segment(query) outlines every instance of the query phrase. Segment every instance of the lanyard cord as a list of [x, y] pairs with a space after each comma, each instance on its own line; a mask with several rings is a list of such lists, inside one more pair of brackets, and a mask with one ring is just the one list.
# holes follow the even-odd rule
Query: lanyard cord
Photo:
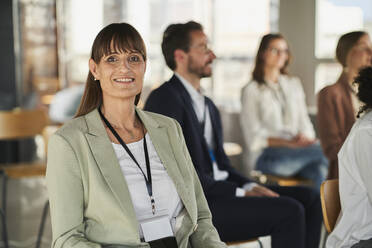
[[[206, 98], [204, 98], [205, 105], [204, 106], [203, 120], [202, 121], [200, 124], [202, 129], [202, 133], [204, 137], [205, 131], [206, 117], [208, 105], [207, 106]], [[217, 164], [213, 149], [209, 147], [208, 142], [206, 142], [207, 144], [208, 149], [209, 153], [212, 163], [213, 165], [213, 162], [216, 162]], [[206, 139], [205, 136], [204, 138]]]
[[205, 130], [203, 129], [205, 129], [206, 119], [207, 105], [207, 103], [204, 97], [204, 110], [202, 122], [200, 123], [203, 135], [204, 135]]
[[115, 137], [119, 142], [131, 158], [135, 163], [140, 170], [145, 180], [146, 184], [147, 191], [151, 201], [152, 209], [153, 214], [155, 214], [155, 201], [153, 196], [152, 185], [152, 181], [150, 165], [149, 157], [147, 148], [147, 144], [146, 139], [144, 133], [144, 142], [143, 142], [145, 157], [147, 174], [147, 178], [143, 171], [136, 159], [122, 139], [102, 113], [100, 107], [98, 109], [100, 115], [102, 119]]

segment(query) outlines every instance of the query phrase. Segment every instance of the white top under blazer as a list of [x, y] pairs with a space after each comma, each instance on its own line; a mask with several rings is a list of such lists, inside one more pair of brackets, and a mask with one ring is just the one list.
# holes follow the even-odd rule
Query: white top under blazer
[[249, 160], [247, 156], [245, 159], [251, 166], [255, 165], [256, 161], [261, 154], [264, 148], [268, 147], [268, 138], [271, 137], [290, 139], [299, 133], [303, 134], [309, 138], [315, 138], [315, 134], [313, 126], [308, 115], [305, 99], [305, 95], [300, 80], [296, 77], [292, 77], [285, 75], [280, 75], [277, 83], [270, 83], [260, 84], [254, 80], [248, 83], [242, 90], [241, 100], [242, 104], [242, 109], [240, 118], [241, 126], [244, 137], [245, 143], [248, 149]]
[[[176, 190], [174, 183], [169, 176], [155, 149], [151, 140], [150, 136], [146, 133], [146, 141], [149, 157], [152, 178], [153, 190], [153, 195], [155, 200], [156, 214], [162, 214], [166, 213], [168, 216], [174, 233], [176, 232], [175, 227], [175, 219], [180, 213], [183, 208], [182, 202]], [[134, 208], [136, 214], [137, 220], [142, 221], [153, 217], [152, 209], [144, 177], [139, 168], [124, 149], [121, 144], [112, 143], [113, 147], [129, 189]], [[143, 138], [139, 141], [127, 144], [126, 144], [129, 149], [141, 167], [147, 178], [147, 172], [143, 146]], [[143, 237], [142, 231], [140, 228], [140, 236]]]

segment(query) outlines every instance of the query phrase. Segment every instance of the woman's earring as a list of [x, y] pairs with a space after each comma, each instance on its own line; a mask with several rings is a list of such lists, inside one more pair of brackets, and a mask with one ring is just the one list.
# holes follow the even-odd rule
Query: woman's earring
[[98, 81], [97, 78], [94, 77], [94, 81]]

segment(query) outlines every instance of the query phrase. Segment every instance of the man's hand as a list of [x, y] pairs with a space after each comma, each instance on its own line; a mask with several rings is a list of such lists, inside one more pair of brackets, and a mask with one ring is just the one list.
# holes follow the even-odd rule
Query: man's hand
[[265, 196], [266, 197], [279, 197], [279, 194], [278, 194], [267, 188], [263, 186], [257, 185], [250, 190], [251, 191], [246, 191], [245, 194], [245, 196], [250, 196], [261, 197]]

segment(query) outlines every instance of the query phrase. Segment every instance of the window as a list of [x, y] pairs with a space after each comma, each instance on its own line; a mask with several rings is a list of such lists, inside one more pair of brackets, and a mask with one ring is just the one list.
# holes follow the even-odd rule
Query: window
[[352, 1], [344, 0], [317, 0], [316, 29], [316, 40], [315, 55], [317, 63], [316, 74], [315, 91], [317, 92], [325, 86], [335, 82], [343, 68], [335, 61], [335, 52], [338, 40], [341, 35], [348, 32], [362, 30], [372, 33], [372, 1], [368, 0], [356, 0]]
[[240, 109], [240, 93], [241, 89], [249, 80], [253, 69], [255, 56], [257, 51], [261, 36], [262, 36], [270, 31], [270, 0], [255, 1], [237, 0], [230, 1], [216, 0], [214, 8], [215, 9], [213, 27], [213, 38], [214, 50], [218, 58], [214, 64], [213, 85], [213, 94], [216, 103], [222, 106], [226, 109], [235, 111]]
[[104, 24], [104, 5], [103, 0], [78, 0], [80, 1], [67, 0], [63, 1], [57, 0], [57, 26], [58, 42], [59, 76], [62, 88], [71, 86], [77, 83], [81, 83], [85, 82], [88, 72], [88, 62], [90, 55], [90, 50], [95, 37]]
[[279, 0], [263, 0], [259, 1], [249, 0], [210, 0], [206, 1], [192, 0], [128, 0], [124, 1], [106, 0], [66, 0], [57, 2], [57, 10], [60, 18], [58, 28], [61, 39], [59, 45], [60, 73], [65, 86], [69, 86], [75, 82], [85, 82], [88, 69], [87, 63], [91, 46], [95, 36], [102, 27], [112, 22], [120, 22], [125, 21], [130, 23], [137, 28], [146, 42], [148, 54], [148, 62], [143, 94], [143, 98], [146, 98], [149, 91], [162, 83], [170, 77], [172, 73], [165, 64], [161, 50], [161, 41], [163, 32], [170, 23], [183, 22], [194, 20], [199, 22], [203, 25], [212, 47], [218, 58], [214, 64], [213, 78], [203, 79], [202, 85], [208, 95], [212, 96], [218, 104], [236, 110], [240, 105], [240, 90], [249, 80], [258, 43], [262, 35], [277, 28]]

